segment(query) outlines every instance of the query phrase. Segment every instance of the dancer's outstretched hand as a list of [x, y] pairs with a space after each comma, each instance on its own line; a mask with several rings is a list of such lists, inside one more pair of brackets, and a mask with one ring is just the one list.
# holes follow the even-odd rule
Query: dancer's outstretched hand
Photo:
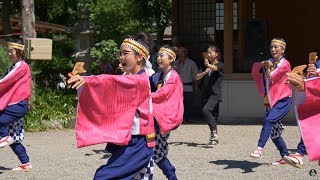
[[305, 90], [304, 81], [304, 80], [303, 76], [299, 75], [295, 73], [288, 73], [286, 74], [288, 78], [288, 82], [298, 90], [296, 91], [300, 91], [300, 92]]
[[68, 84], [72, 84], [71, 88], [76, 89], [77, 89], [84, 85], [85, 83], [84, 79], [79, 75], [77, 75], [73, 76], [68, 74], [68, 75], [70, 78], [67, 82]]

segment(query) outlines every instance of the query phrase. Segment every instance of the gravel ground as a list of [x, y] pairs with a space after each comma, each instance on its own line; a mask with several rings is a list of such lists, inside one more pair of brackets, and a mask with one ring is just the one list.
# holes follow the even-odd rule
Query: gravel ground
[[[320, 179], [320, 166], [315, 162], [309, 162], [307, 157], [303, 158], [305, 163], [302, 169], [297, 169], [288, 165], [276, 166], [270, 165], [271, 162], [280, 159], [280, 155], [270, 139], [265, 148], [263, 157], [259, 159], [249, 158], [249, 154], [255, 149], [260, 131], [262, 125], [219, 125], [220, 144], [212, 149], [203, 148], [208, 139], [209, 133], [208, 126], [204, 124], [184, 124], [171, 133], [169, 140], [170, 147], [169, 154], [169, 158], [172, 164], [175, 165], [178, 178], [184, 180], [196, 180], [255, 179]], [[100, 166], [106, 163], [109, 156], [104, 150], [105, 145], [99, 145], [77, 149], [75, 145], [75, 134], [73, 129], [51, 131], [34, 133], [26, 133], [26, 138], [23, 143], [26, 147], [33, 166], [32, 172], [14, 172], [9, 170], [20, 163], [17, 158], [13, 153], [10, 148], [6, 147], [0, 150], [0, 179], [35, 180], [81, 180], [92, 179], [96, 169]], [[299, 130], [297, 126], [286, 126], [283, 136], [290, 151], [295, 151], [296, 147], [300, 140]], [[166, 179], [160, 170], [156, 166], [154, 174], [154, 180], [162, 180]], [[319, 173], [313, 177], [308, 174], [311, 169], [314, 169]]]

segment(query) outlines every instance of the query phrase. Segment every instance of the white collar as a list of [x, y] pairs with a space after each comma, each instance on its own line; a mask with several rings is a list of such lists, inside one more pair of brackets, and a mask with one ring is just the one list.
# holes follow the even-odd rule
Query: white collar
[[173, 69], [171, 69], [164, 78], [163, 80], [164, 84], [167, 82], [171, 75], [171, 70]]

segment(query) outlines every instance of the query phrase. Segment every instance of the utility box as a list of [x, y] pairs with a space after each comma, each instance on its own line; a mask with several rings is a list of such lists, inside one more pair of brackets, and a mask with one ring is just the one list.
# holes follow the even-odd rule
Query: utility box
[[30, 60], [51, 60], [52, 58], [52, 39], [42, 38], [27, 38], [24, 43], [25, 47], [25, 50], [26, 58]]

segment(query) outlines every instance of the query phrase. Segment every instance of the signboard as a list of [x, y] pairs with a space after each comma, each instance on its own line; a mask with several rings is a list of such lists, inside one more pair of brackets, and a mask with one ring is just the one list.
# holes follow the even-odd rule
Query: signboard
[[27, 38], [24, 43], [25, 45], [26, 58], [30, 60], [51, 60], [52, 58], [52, 39], [42, 38]]

